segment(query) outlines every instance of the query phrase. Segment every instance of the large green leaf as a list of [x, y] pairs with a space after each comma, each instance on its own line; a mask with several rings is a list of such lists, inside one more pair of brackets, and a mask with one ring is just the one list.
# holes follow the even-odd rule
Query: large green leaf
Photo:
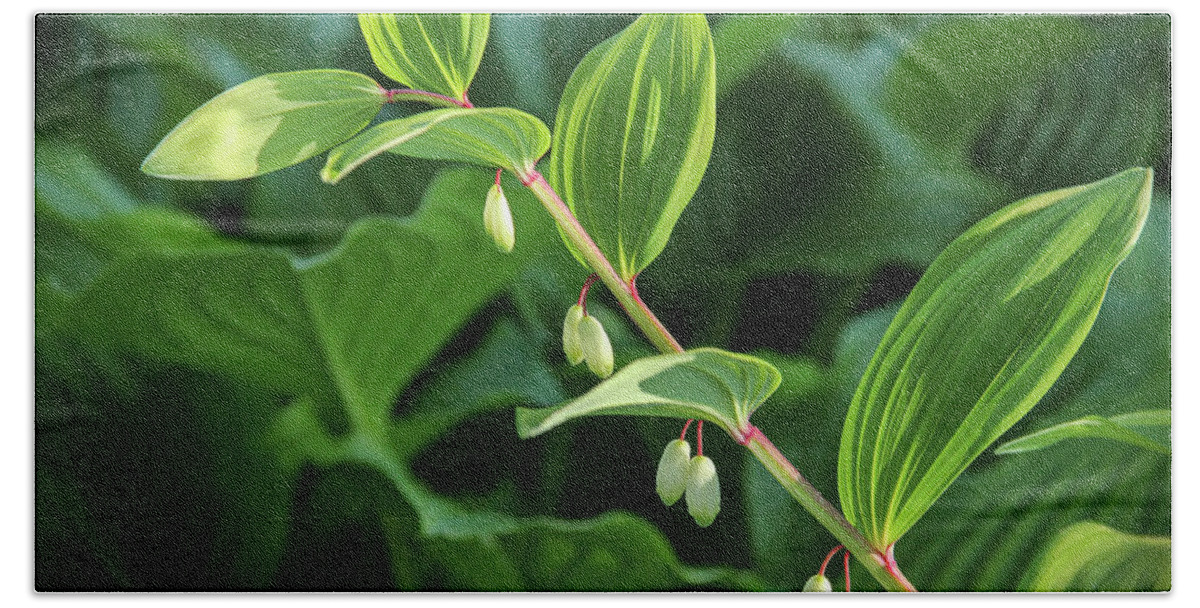
[[[1038, 192], [1062, 183], [1082, 183], [1098, 179], [1130, 166], [1161, 166], [1170, 144], [1170, 82], [1169, 17], [1165, 15], [1129, 15], [1108, 33], [1115, 41], [1085, 57], [1066, 62], [1005, 92], [996, 109], [978, 129], [969, 154], [974, 165], [1014, 186], [1019, 194]], [[1169, 179], [1168, 171], [1157, 176], [1160, 183]]]
[[561, 98], [556, 120], [549, 172], [550, 181], [624, 279], [630, 279], [653, 261], [666, 245], [674, 225], [697, 188], [710, 158], [715, 131], [715, 62], [711, 34], [703, 15], [646, 15], [593, 49], [574, 71]]
[[361, 74], [339, 70], [309, 70], [264, 75], [231, 88], [194, 111], [169, 133], [145, 159], [141, 170], [157, 177], [188, 180], [233, 180], [253, 177], [296, 164], [330, 148], [359, 132], [376, 116], [386, 101], [383, 89], [372, 79]]
[[1060, 532], [1040, 558], [1029, 591], [1169, 591], [1171, 587], [1171, 538], [1128, 534], [1094, 522], [1080, 522]]
[[[342, 504], [375, 485], [335, 476], [350, 466], [383, 480], [383, 492], [367, 502], [391, 561], [393, 583], [402, 588], [500, 590], [673, 589], [702, 583], [754, 587], [753, 579], [727, 568], [696, 568], [681, 563], [662, 534], [642, 518], [618, 512], [575, 522], [547, 516], [521, 517], [440, 496], [416, 478], [412, 469], [426, 447], [471, 415], [521, 404], [551, 404], [563, 399], [535, 341], [510, 322], [501, 321], [480, 345], [448, 368], [427, 365], [432, 354], [514, 269], [534, 259], [551, 269], [539, 252], [496, 256], [475, 215], [458, 203], [484, 175], [466, 170], [448, 173], [429, 190], [424, 210], [409, 220], [379, 220], [357, 224], [339, 248], [319, 258], [292, 260], [272, 249], [222, 241], [200, 222], [178, 221], [179, 225], [209, 238], [135, 242], [102, 257], [75, 294], [40, 284], [38, 301], [39, 415], [39, 588], [64, 589], [92, 580], [58, 570], [91, 559], [96, 585], [126, 588], [261, 588], [312, 584], [274, 577], [283, 550], [310, 560], [302, 544], [307, 517], [333, 517], [325, 525], [341, 530], [354, 519], [345, 513], [313, 514], [291, 503], [301, 469], [324, 481]], [[143, 225], [142, 209], [110, 208], [74, 193], [59, 210], [49, 202], [39, 205], [39, 214], [60, 216], [45, 239], [68, 227], [93, 240], [126, 239], [131, 230], [84, 230], [91, 223]], [[438, 371], [396, 418], [390, 410], [397, 392], [420, 370]], [[119, 395], [109, 396], [98, 361], [108, 360]], [[549, 220], [538, 231], [540, 242], [561, 254]], [[138, 385], [123, 377], [169, 370]], [[344, 408], [351, 425], [339, 425], [329, 411]], [[349, 582], [319, 575], [328, 587]], [[429, 300], [438, 302], [438, 315], [428, 316]], [[528, 200], [518, 207], [531, 213], [538, 207]], [[71, 551], [87, 554], [72, 562]], [[143, 499], [123, 498], [130, 490]]]
[[1112, 271], [1129, 252], [1141, 230], [1149, 208], [1151, 171], [1132, 169], [1102, 181], [1030, 197], [996, 212], [959, 237], [935, 260], [897, 314], [864, 375], [847, 414], [839, 455], [839, 492], [844, 513], [880, 549], [888, 547], [904, 534], [977, 456], [1035, 405], [1069, 362], [1095, 320]]
[[359, 14], [359, 24], [376, 65], [384, 74], [407, 87], [445, 95], [460, 101], [466, 101], [466, 93], [481, 61], [488, 36], [490, 18], [488, 14], [448, 14]]
[[538, 435], [573, 418], [597, 415], [625, 415], [660, 416], [707, 420], [716, 423], [731, 434], [747, 431], [750, 414], [771, 395], [781, 382], [780, 374], [770, 363], [754, 357], [710, 348], [701, 348], [681, 353], [642, 358], [630, 364], [583, 396], [558, 408], [527, 409], [518, 407], [516, 418], [518, 433], [526, 438]]
[[995, 449], [996, 454], [1011, 454], [1037, 450], [1046, 448], [1068, 439], [1079, 438], [1102, 438], [1126, 443], [1165, 454], [1171, 452], [1169, 447], [1135, 430], [1140, 427], [1170, 427], [1170, 410], [1153, 410], [1127, 413], [1109, 418], [1090, 416], [1052, 426], [1001, 444]]
[[[1040, 555], [1052, 539], [1051, 533], [1086, 519], [1135, 534], [1170, 535], [1172, 530], [1170, 456], [1113, 441], [1076, 442], [1049, 449], [997, 457], [985, 451], [951, 486], [896, 547], [896, 557], [911, 581], [924, 591], [1012, 591], [1029, 588], [1031, 557]], [[1150, 406], [1161, 407], [1171, 403], [1170, 260], [1170, 208], [1157, 192], [1137, 246], [1115, 271], [1100, 314], [1083, 346], [1039, 405], [1008, 432], [1014, 437], [1091, 414], [1112, 418]], [[872, 318], [855, 356], [858, 378], [895, 311], [882, 310]], [[851, 398], [855, 386], [849, 381], [843, 401]], [[1165, 430], [1142, 427], [1144, 432]]]
[[1040, 76], [1047, 67], [1063, 63], [1077, 56], [1089, 41], [1091, 33], [1085, 21], [1070, 15], [958, 15], [939, 20], [921, 30], [914, 40], [900, 46], [901, 52], [884, 78], [883, 106], [888, 112], [929, 143], [962, 158], [981, 125], [1011, 91]]
[[538, 119], [524, 112], [509, 108], [450, 108], [429, 111], [401, 119], [385, 122], [375, 126], [332, 151], [322, 172], [322, 180], [335, 184], [360, 165], [386, 151], [413, 157], [471, 163], [510, 170], [523, 178], [529, 174], [550, 145], [550, 132]]

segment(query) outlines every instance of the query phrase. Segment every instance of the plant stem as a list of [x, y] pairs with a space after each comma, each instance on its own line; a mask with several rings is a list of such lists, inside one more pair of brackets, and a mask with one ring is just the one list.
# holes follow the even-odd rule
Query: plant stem
[[855, 556], [888, 591], [917, 591], [900, 571], [891, 555], [876, 551], [861, 533], [845, 519], [838, 509], [828, 502], [812, 484], [807, 480], [757, 427], [751, 426], [742, 443], [793, 497], [796, 501], [818, 520], [851, 554]]
[[472, 104], [464, 98], [462, 101], [448, 96], [426, 91], [414, 89], [384, 89], [385, 103], [393, 103], [399, 101], [419, 101], [445, 107], [452, 107], [473, 108]]
[[655, 347], [665, 353], [684, 352], [682, 347], [640, 298], [636, 296], [632, 284], [624, 281], [588, 234], [568, 207], [546, 181], [544, 177], [534, 169], [519, 177], [541, 202], [594, 271], [614, 295], [627, 314]]
[[[734, 437], [737, 442], [747, 447], [797, 502], [811, 514], [889, 591], [916, 591], [900, 571], [889, 547], [886, 554], [874, 549], [860, 532], [807, 480], [757, 427], [752, 425], [745, 433]], [[571, 211], [538, 171], [530, 169], [517, 175], [540, 201], [579, 253], [615, 296], [630, 318], [659, 351], [669, 354], [683, 352], [683, 348], [640, 298], [632, 281], [624, 281]]]

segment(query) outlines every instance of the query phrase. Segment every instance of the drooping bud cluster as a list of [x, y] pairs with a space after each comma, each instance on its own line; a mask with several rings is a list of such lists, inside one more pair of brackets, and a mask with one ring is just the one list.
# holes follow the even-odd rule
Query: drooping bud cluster
[[[692, 458], [689, 443], [681, 438], [668, 443], [660, 459], [656, 475], [656, 491], [666, 506], [671, 506], [684, 496], [689, 513], [699, 526], [706, 527], [712, 524], [720, 510], [720, 488], [718, 476], [713, 461], [700, 453]], [[682, 434], [686, 435], [687, 425]]]
[[483, 221], [486, 230], [501, 251], [512, 252], [515, 242], [515, 232], [512, 214], [506, 198], [497, 177], [497, 181], [488, 191], [485, 202]]
[[611, 343], [602, 325], [595, 317], [588, 315], [582, 305], [576, 304], [569, 309], [564, 321], [563, 332], [563, 349], [569, 363], [573, 365], [586, 361], [590, 370], [601, 378], [606, 378], [612, 374], [614, 367], [614, 357]]

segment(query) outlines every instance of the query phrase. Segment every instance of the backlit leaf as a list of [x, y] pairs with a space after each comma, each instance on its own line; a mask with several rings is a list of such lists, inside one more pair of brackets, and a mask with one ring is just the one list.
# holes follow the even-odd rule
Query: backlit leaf
[[524, 438], [536, 436], [574, 418], [597, 415], [659, 416], [706, 420], [718, 424], [729, 433], [746, 430], [750, 414], [771, 395], [781, 382], [780, 374], [772, 365], [758, 358], [711, 348], [700, 348], [681, 353], [647, 357], [631, 363], [584, 395], [558, 408], [517, 408], [516, 421], [518, 434]]
[[524, 112], [509, 108], [450, 108], [429, 111], [379, 124], [332, 151], [322, 172], [322, 180], [335, 184], [360, 165], [386, 151], [419, 158], [462, 162], [507, 169], [523, 178], [531, 172], [538, 159], [545, 153], [550, 143], [550, 132], [538, 119]]
[[555, 127], [548, 179], [619, 272], [627, 280], [649, 265], [665, 246], [676, 221], [698, 187], [711, 154], [715, 130], [715, 63], [711, 33], [703, 15], [646, 15], [593, 49], [574, 71], [561, 98]]
[[859, 385], [846, 418], [839, 454], [839, 492], [844, 513], [876, 547], [885, 548], [901, 537], [982, 451], [1033, 407], [1053, 383], [1079, 347], [1094, 322], [1112, 272], [1131, 250], [1149, 211], [1151, 171], [1131, 169], [1100, 182], [1041, 194], [1017, 202], [987, 217], [950, 244], [926, 272], [892, 322]]
[[1012, 454], [1037, 450], [1052, 446], [1066, 439], [1079, 438], [1101, 438], [1119, 441], [1161, 453], [1170, 453], [1169, 447], [1138, 432], [1133, 428], [1147, 426], [1170, 426], [1170, 410], [1155, 410], [1150, 411], [1133, 412], [1108, 418], [1097, 416], [1088, 416], [1075, 420], [1055, 425], [1007, 442], [996, 448], [996, 454]]
[[359, 14], [359, 23], [375, 64], [384, 74], [407, 87], [446, 95], [457, 100], [466, 101], [466, 93], [480, 63], [488, 37], [490, 18], [488, 14], [447, 14]]
[[233, 180], [253, 177], [296, 164], [330, 148], [359, 132], [376, 116], [385, 103], [384, 91], [374, 80], [361, 74], [338, 70], [312, 70], [271, 74], [252, 79], [224, 92], [194, 111], [169, 133], [142, 163], [144, 173], [163, 178], [187, 180]]
[[1098, 523], [1088, 521], [1078, 523], [1061, 531], [1040, 559], [1030, 590], [1035, 591], [1168, 591], [1171, 587], [1171, 539], [1166, 537], [1127, 534]]

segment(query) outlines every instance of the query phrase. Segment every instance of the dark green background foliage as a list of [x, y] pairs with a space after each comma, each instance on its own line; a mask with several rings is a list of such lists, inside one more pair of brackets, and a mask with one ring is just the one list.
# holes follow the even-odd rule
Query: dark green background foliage
[[[517, 224], [516, 252], [501, 256], [481, 228], [488, 171], [383, 155], [332, 187], [318, 180], [322, 157], [259, 178], [229, 183], [160, 181], [137, 171], [144, 156], [184, 115], [224, 89], [267, 72], [337, 67], [377, 77], [354, 16], [39, 16], [36, 37], [36, 584], [39, 589], [799, 589], [834, 542], [739, 446], [713, 432], [704, 446], [722, 474], [723, 510], [711, 528], [697, 529], [682, 507], [663, 509], [652, 486], [661, 447], [680, 431], [676, 421], [617, 417], [579, 420], [531, 441], [516, 438], [513, 405], [556, 405], [587, 390], [596, 378], [566, 365], [557, 341], [561, 320], [584, 277], [542, 209], [516, 182], [505, 183]], [[710, 16], [716, 44], [718, 105], [713, 159], [670, 244], [639, 280], [640, 293], [683, 344], [749, 351], [778, 365], [784, 384], [753, 418], [825, 495], [836, 501], [837, 444], [850, 394], [899, 303], [937, 253], [973, 222], [1025, 194], [1096, 180], [1133, 165], [1155, 168], [1155, 195], [1146, 229], [1129, 259], [1119, 267], [1092, 333], [1054, 388], [1005, 438], [1086, 416], [1170, 407], [1170, 22], [1163, 16], [992, 17], [915, 15]], [[1170, 535], [1169, 456], [1103, 440], [1073, 440], [1041, 451], [979, 458], [896, 548], [898, 561], [920, 589], [1003, 590], [1027, 587], [1032, 565], [1056, 532], [1087, 519], [1127, 533]], [[478, 105], [520, 107], [552, 125], [559, 95], [573, 67], [591, 47], [632, 21], [632, 16], [497, 16], [470, 97]], [[591, 302], [615, 342], [618, 366], [651, 351], [598, 288]], [[398, 118], [420, 108], [398, 103], [380, 117]], [[860, 570], [856, 589], [876, 585]]]

